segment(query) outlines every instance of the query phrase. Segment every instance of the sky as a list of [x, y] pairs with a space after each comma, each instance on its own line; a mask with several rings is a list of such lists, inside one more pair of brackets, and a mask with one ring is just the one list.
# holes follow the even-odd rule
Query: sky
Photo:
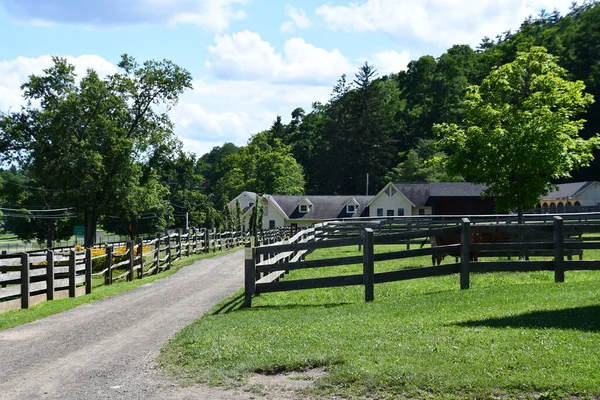
[[380, 76], [406, 69], [409, 62], [425, 55], [438, 57], [453, 44], [467, 44], [475, 48], [485, 36], [492, 38], [509, 29], [516, 30], [526, 17], [538, 15], [541, 10], [568, 12], [571, 0], [268, 0], [0, 0], [0, 111], [17, 110], [23, 103], [20, 86], [32, 74], [38, 74], [51, 65], [52, 56], [66, 57], [80, 76], [90, 67], [104, 76], [115, 72], [122, 54], [127, 54], [139, 61], [168, 59], [192, 73], [194, 88], [181, 96], [179, 104], [169, 113], [185, 150], [201, 155], [226, 142], [244, 146], [252, 134], [269, 128], [279, 114], [286, 123], [295, 108], [301, 107], [309, 112], [314, 101], [327, 102], [336, 81], [345, 73], [351, 79], [361, 65], [368, 62], [376, 68]]

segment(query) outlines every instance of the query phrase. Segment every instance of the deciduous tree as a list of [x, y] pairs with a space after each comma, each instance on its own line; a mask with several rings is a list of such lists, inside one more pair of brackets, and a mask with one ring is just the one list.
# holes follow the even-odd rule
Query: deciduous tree
[[514, 61], [493, 70], [479, 86], [471, 86], [466, 94], [465, 107], [467, 116], [464, 127], [453, 124], [436, 125], [437, 133], [443, 137], [442, 142], [450, 151], [448, 162], [450, 170], [474, 182], [489, 185], [486, 194], [495, 197], [497, 205], [504, 209], [517, 209], [521, 222], [524, 209], [533, 208], [540, 197], [552, 189], [551, 180], [568, 177], [573, 169], [588, 165], [592, 158], [592, 150], [600, 145], [598, 136], [585, 140], [578, 135], [585, 121], [578, 117], [594, 99], [584, 92], [584, 83], [580, 81], [568, 81], [566, 70], [558, 66], [556, 58], [541, 47], [534, 47], [528, 52], [520, 52]]

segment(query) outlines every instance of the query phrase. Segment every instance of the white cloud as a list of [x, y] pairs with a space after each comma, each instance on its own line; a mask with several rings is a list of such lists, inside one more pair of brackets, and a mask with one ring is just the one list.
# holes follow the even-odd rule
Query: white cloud
[[[19, 57], [13, 60], [8, 60], [0, 61], [0, 111], [6, 111], [10, 109], [16, 110], [24, 103], [20, 86], [27, 81], [28, 77], [33, 74], [42, 74], [44, 69], [46, 69], [53, 65], [52, 56], [46, 55], [35, 58]], [[96, 55], [82, 55], [77, 57], [66, 56], [67, 61], [75, 66], [75, 71], [78, 76], [84, 76], [87, 69], [94, 69], [102, 76], [117, 72], [117, 67], [113, 64], [101, 57]]]
[[481, 0], [477, 1], [467, 0], [434, 0], [419, 2], [412, 0], [367, 0], [352, 3], [348, 6], [323, 5], [317, 9], [317, 14], [321, 16], [331, 29], [347, 31], [368, 32], [383, 32], [402, 39], [407, 35], [415, 37], [420, 40], [444, 46], [455, 44], [466, 44], [477, 45], [484, 36], [494, 37], [509, 28], [516, 30], [528, 15], [537, 15], [542, 8], [551, 11], [555, 8], [562, 12], [566, 12], [571, 4], [571, 0]]
[[51, 2], [47, 0], [0, 0], [0, 5], [4, 6], [7, 12], [20, 20], [30, 24], [61, 24], [96, 27], [118, 26], [194, 24], [212, 32], [218, 32], [227, 28], [232, 20], [242, 19], [247, 15], [238, 7], [247, 3], [252, 0], [113, 0], [91, 1], [55, 0]]
[[411, 60], [409, 52], [405, 51], [399, 53], [392, 50], [375, 53], [371, 58], [371, 64], [372, 62], [378, 71], [380, 76], [396, 73], [402, 70], [406, 70], [408, 64]]
[[[240, 145], [245, 144], [252, 134], [269, 128], [277, 115], [281, 115], [286, 122], [290, 119], [290, 113], [297, 107], [304, 107], [308, 112], [314, 101], [328, 101], [333, 81], [322, 85], [287, 83], [265, 82], [254, 80], [230, 80], [194, 80], [194, 90], [185, 92], [181, 98], [179, 104], [171, 110], [170, 116], [175, 124], [175, 131], [184, 144], [184, 150], [196, 152], [200, 155], [227, 141]], [[32, 74], [41, 74], [43, 70], [53, 65], [51, 55], [34, 58], [19, 57], [13, 60], [0, 61], [0, 111], [16, 110], [24, 103], [21, 94], [20, 86]], [[118, 68], [108, 61], [97, 55], [85, 55], [77, 57], [65, 57], [76, 66], [76, 71], [81, 77], [87, 68], [93, 68], [102, 75], [114, 73]]]
[[308, 112], [314, 101], [328, 101], [331, 90], [331, 85], [326, 86], [283, 84], [255, 81], [229, 81], [221, 80], [213, 82], [198, 79], [194, 84], [194, 90], [183, 95], [179, 105], [172, 110], [171, 116], [176, 126], [176, 130], [189, 152], [192, 148], [211, 148], [216, 144], [221, 145], [225, 142], [231, 142], [237, 145], [244, 145], [252, 134], [269, 128], [277, 116], [281, 115], [284, 121], [288, 121], [293, 110], [298, 107], [303, 107]]
[[280, 29], [283, 32], [289, 32], [293, 31], [295, 27], [302, 29], [311, 28], [312, 24], [311, 20], [307, 17], [304, 11], [300, 9], [296, 9], [294, 6], [286, 5], [285, 10], [286, 15], [291, 18], [291, 21], [288, 21], [283, 24]]
[[293, 38], [286, 41], [284, 45], [283, 53], [278, 53], [270, 43], [262, 40], [259, 34], [247, 30], [230, 35], [217, 36], [215, 45], [208, 48], [213, 57], [207, 66], [217, 78], [223, 79], [246, 80], [255, 79], [272, 82], [292, 82], [310, 84], [317, 84], [328, 83], [345, 73], [353, 70], [353, 66], [345, 56], [337, 49], [330, 51], [316, 47], [306, 42], [301, 38]]

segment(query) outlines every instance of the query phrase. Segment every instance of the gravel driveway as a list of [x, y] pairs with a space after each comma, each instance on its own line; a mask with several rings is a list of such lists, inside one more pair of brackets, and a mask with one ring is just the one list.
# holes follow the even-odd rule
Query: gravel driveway
[[0, 399], [209, 399], [250, 398], [248, 393], [233, 393], [218, 389], [196, 386], [189, 388], [180, 388], [160, 375], [155, 369], [154, 360], [164, 342], [182, 328], [199, 317], [220, 301], [239, 289], [243, 283], [243, 251], [200, 261], [183, 269], [173, 276], [142, 286], [129, 292], [76, 308], [23, 326], [0, 332]]

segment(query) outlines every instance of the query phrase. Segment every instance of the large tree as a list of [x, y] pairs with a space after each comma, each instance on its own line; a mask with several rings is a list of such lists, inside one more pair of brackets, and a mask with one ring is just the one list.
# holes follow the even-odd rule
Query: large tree
[[40, 76], [32, 75], [22, 87], [26, 105], [18, 112], [9, 113], [0, 119], [0, 153], [7, 159], [18, 162], [42, 188], [52, 188], [58, 195], [57, 201], [74, 208], [80, 215], [85, 224], [85, 243], [88, 247], [94, 243], [97, 222], [101, 216], [113, 215], [121, 207], [120, 215], [141, 207], [153, 208], [159, 204], [147, 204], [147, 200], [130, 196], [141, 186], [156, 187], [156, 177], [149, 163], [157, 153], [170, 151], [177, 143], [167, 112], [177, 101], [180, 94], [191, 85], [191, 77], [188, 72], [169, 61], [149, 61], [141, 65], [125, 54], [118, 66], [122, 69], [119, 73], [102, 78], [91, 69], [78, 81], [72, 66], [63, 58], [53, 58], [54, 64]]
[[488, 185], [486, 194], [495, 197], [499, 207], [503, 209], [517, 209], [521, 222], [524, 209], [533, 208], [540, 196], [547, 193], [553, 187], [550, 181], [570, 176], [572, 170], [589, 164], [593, 157], [592, 150], [600, 144], [600, 139], [596, 136], [588, 140], [578, 137], [585, 121], [577, 118], [593, 100], [591, 95], [584, 93], [584, 83], [580, 81], [568, 81], [566, 70], [558, 66], [556, 58], [541, 47], [534, 47], [528, 52], [519, 52], [514, 61], [495, 69], [485, 78], [480, 86], [471, 86], [466, 95], [465, 105], [466, 118], [463, 126], [452, 124], [436, 125], [437, 133], [443, 137], [441, 143], [451, 152], [447, 162], [451, 171], [471, 181]]

